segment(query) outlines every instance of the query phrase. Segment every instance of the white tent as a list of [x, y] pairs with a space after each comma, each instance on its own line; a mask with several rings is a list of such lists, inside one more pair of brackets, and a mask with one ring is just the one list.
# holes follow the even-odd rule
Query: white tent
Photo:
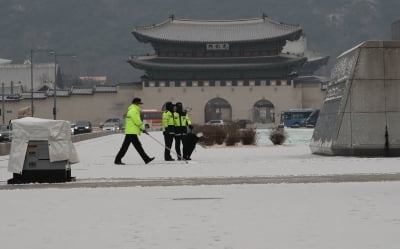
[[78, 156], [74, 146], [71, 140], [71, 135], [70, 124], [68, 121], [60, 120], [52, 120], [29, 117], [13, 120], [12, 121], [12, 142], [10, 152], [10, 157], [7, 171], [20, 174], [22, 171], [26, 152], [29, 141], [40, 140], [48, 141], [49, 147], [49, 154], [50, 162], [63, 161], [67, 160], [71, 164], [79, 162]]

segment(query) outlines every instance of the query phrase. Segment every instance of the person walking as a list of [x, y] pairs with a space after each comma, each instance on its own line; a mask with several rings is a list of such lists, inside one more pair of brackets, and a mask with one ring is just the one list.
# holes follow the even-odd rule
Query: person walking
[[[189, 129], [193, 129], [193, 127], [191, 121], [187, 112], [183, 110], [183, 105], [181, 102], [177, 102], [175, 106], [174, 118], [175, 132], [175, 149], [178, 156], [178, 160], [190, 160], [190, 157], [188, 156], [187, 151], [185, 147], [185, 141], [187, 133], [187, 127], [191, 128]], [[181, 150], [181, 143], [182, 145], [182, 151], [183, 155], [182, 157]]]
[[174, 161], [170, 154], [173, 141], [174, 137], [174, 133], [175, 129], [174, 124], [174, 119], [173, 115], [174, 109], [174, 105], [170, 102], [166, 102], [166, 106], [165, 104], [166, 109], [163, 113], [162, 116], [162, 127], [164, 138], [165, 145], [164, 156], [164, 160], [167, 161]]
[[156, 158], [154, 157], [149, 157], [145, 152], [138, 137], [142, 132], [148, 134], [142, 121], [140, 115], [141, 109], [140, 105], [143, 104], [140, 98], [134, 98], [131, 105], [128, 108], [125, 121], [125, 137], [122, 145], [118, 153], [115, 158], [114, 163], [118, 165], [126, 165], [121, 160], [125, 155], [131, 142], [132, 144], [139, 154], [145, 163], [147, 164]]

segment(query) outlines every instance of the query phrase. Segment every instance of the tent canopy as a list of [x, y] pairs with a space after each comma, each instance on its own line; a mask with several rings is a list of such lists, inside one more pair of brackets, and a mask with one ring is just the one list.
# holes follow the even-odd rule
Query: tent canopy
[[11, 121], [12, 129], [12, 139], [8, 169], [11, 172], [20, 174], [22, 171], [26, 152], [29, 141], [40, 140], [48, 141], [49, 147], [49, 154], [50, 162], [61, 161], [67, 160], [71, 164], [79, 162], [78, 156], [74, 146], [71, 140], [70, 122], [62, 120], [53, 120], [28, 117], [17, 119]]

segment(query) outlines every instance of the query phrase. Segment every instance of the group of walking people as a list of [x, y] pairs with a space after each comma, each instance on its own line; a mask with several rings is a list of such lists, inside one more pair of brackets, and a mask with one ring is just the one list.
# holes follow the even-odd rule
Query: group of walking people
[[162, 127], [164, 138], [165, 145], [164, 158], [165, 161], [172, 161], [176, 160], [171, 156], [171, 150], [173, 142], [175, 141], [175, 153], [178, 160], [191, 160], [190, 156], [191, 154], [190, 146], [188, 145], [187, 140], [188, 129], [192, 130], [193, 128], [192, 123], [187, 112], [183, 109], [183, 105], [181, 102], [177, 102], [175, 105], [171, 102], [167, 102], [165, 105], [165, 110], [162, 116]]
[[[177, 160], [191, 160], [190, 156], [193, 150], [187, 142], [188, 127], [191, 131], [193, 128], [191, 121], [181, 102], [177, 102], [175, 105], [171, 102], [167, 102], [162, 117], [162, 129], [164, 137], [165, 146], [164, 157], [165, 161], [172, 161], [176, 160], [171, 155], [171, 149], [174, 139], [175, 141], [175, 149]], [[130, 144], [132, 144], [146, 164], [154, 160], [156, 158], [148, 156], [144, 150], [138, 137], [142, 132], [148, 134], [140, 115], [142, 102], [140, 98], [134, 98], [131, 105], [128, 108], [125, 119], [125, 137], [121, 147], [114, 160], [114, 164], [119, 165], [126, 165], [122, 162], [122, 158], [125, 156]], [[182, 146], [182, 154], [181, 151], [181, 144]]]

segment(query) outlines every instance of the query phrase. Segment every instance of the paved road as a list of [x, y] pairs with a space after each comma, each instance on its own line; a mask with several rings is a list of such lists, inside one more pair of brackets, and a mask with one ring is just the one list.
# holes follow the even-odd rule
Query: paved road
[[79, 179], [73, 182], [61, 183], [30, 184], [8, 185], [4, 182], [0, 182], [0, 190], [23, 189], [59, 188], [95, 188], [118, 187], [131, 187], [140, 186], [144, 187], [157, 186], [177, 186], [214, 185], [250, 184], [280, 184], [284, 183], [288, 184], [299, 183], [332, 183], [355, 182], [368, 182], [391, 181], [400, 181], [400, 173], [393, 174], [354, 174], [332, 175], [310, 176], [278, 176], [262, 177], [258, 176], [254, 177], [210, 177], [188, 178], [149, 178], [145, 179], [141, 178], [112, 178], [90, 179]]

